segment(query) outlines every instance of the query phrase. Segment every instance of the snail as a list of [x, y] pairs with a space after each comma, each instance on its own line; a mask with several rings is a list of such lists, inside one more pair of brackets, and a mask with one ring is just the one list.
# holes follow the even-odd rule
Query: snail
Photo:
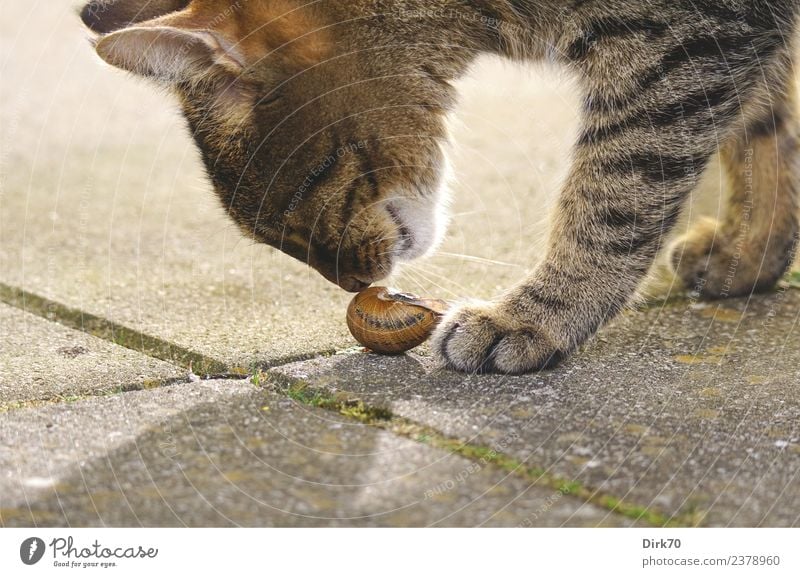
[[359, 343], [375, 352], [383, 354], [399, 354], [418, 346], [428, 338], [448, 308], [448, 303], [442, 300], [419, 298], [413, 295], [394, 291], [385, 287], [371, 287], [359, 293], [352, 299], [347, 311], [347, 323], [351, 333]]

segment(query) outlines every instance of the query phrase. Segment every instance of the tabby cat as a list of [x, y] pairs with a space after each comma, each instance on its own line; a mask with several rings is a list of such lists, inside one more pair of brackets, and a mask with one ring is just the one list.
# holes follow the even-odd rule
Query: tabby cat
[[107, 63], [162, 82], [177, 94], [216, 191], [230, 215], [246, 234], [305, 262], [347, 291], [357, 291], [388, 275], [396, 264], [428, 252], [442, 232], [445, 116], [456, 98], [452, 84], [479, 54], [492, 53], [520, 60], [550, 60], [576, 71], [583, 93], [582, 126], [559, 202], [545, 259], [533, 274], [493, 303], [464, 305], [448, 315], [433, 337], [433, 348], [445, 366], [467, 372], [522, 373], [554, 365], [621, 310], [635, 292], [707, 165], [717, 154], [731, 185], [725, 220], [704, 222], [672, 247], [671, 261], [682, 281], [706, 297], [731, 297], [769, 289], [788, 269], [798, 237], [798, 135], [791, 69], [800, 1], [787, 0], [93, 0], [83, 10], [82, 19], [95, 34], [96, 51]]

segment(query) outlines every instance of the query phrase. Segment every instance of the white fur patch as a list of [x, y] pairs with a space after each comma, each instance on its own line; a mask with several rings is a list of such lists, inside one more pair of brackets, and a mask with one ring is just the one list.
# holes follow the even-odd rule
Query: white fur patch
[[443, 150], [441, 165], [438, 169], [439, 179], [434, 189], [414, 196], [402, 196], [392, 199], [389, 205], [394, 216], [409, 234], [410, 239], [398, 239], [397, 260], [407, 262], [424, 256], [434, 251], [439, 246], [443, 239], [449, 222], [448, 208], [449, 200], [449, 184], [452, 178], [452, 169], [447, 157]]

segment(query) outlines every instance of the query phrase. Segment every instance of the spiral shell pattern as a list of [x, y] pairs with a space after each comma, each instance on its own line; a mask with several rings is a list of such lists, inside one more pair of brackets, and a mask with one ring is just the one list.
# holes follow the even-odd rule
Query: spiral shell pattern
[[423, 343], [432, 333], [448, 306], [446, 302], [435, 299], [423, 299], [409, 294], [393, 291], [385, 287], [370, 287], [355, 296], [348, 307], [347, 316], [347, 323], [351, 333], [359, 343], [375, 352], [383, 354], [400, 354]]

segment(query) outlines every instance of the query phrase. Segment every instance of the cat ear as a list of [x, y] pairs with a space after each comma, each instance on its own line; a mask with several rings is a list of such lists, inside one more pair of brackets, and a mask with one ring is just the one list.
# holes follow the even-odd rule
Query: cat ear
[[238, 74], [243, 70], [243, 64], [232, 43], [217, 32], [209, 30], [189, 30], [167, 26], [137, 26], [123, 29], [104, 36], [97, 41], [96, 50], [99, 56], [109, 64], [140, 75], [154, 78], [163, 82], [172, 83], [195, 80], [207, 76], [214, 70]]
[[80, 15], [85, 25], [93, 31], [103, 34], [124, 28], [133, 24], [162, 16], [186, 8], [191, 0], [91, 0], [82, 9]]

